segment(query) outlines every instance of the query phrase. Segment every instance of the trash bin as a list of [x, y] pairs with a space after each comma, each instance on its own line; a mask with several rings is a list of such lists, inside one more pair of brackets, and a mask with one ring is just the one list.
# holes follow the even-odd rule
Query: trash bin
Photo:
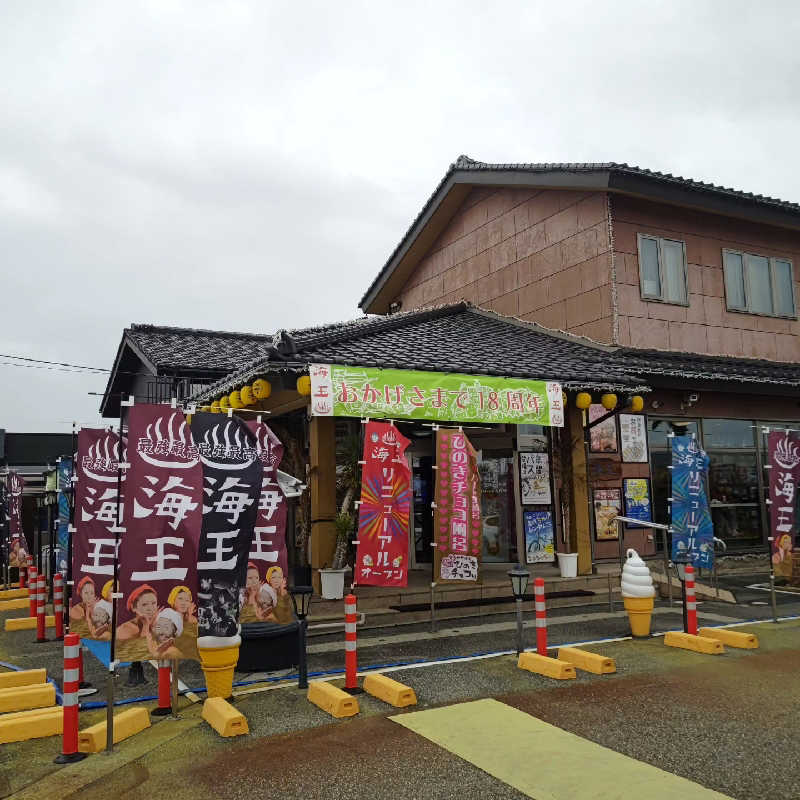
[[564, 553], [558, 552], [557, 555], [561, 577], [568, 578], [572, 578], [577, 577], [577, 565], [578, 553]]
[[295, 621], [286, 624], [279, 624], [270, 622], [241, 624], [241, 643], [236, 670], [242, 672], [261, 672], [288, 669], [298, 665], [299, 641], [299, 622]]

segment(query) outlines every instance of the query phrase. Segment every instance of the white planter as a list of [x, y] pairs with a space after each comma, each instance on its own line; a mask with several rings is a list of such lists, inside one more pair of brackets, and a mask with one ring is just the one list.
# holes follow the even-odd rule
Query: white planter
[[341, 569], [320, 569], [321, 585], [321, 595], [323, 599], [342, 599], [344, 596], [344, 578], [347, 568]]
[[577, 565], [578, 553], [563, 553], [559, 552], [557, 555], [561, 577], [568, 578], [572, 578], [577, 577]]

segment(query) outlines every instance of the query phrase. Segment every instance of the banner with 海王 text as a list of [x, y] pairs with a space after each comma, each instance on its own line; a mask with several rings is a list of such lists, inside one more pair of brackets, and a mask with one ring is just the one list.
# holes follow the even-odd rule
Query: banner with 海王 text
[[798, 482], [800, 478], [800, 433], [796, 431], [771, 431], [767, 436], [769, 471], [769, 487], [771, 535], [772, 539], [771, 555], [775, 575], [788, 579], [792, 578], [793, 551], [800, 521], [798, 517]]

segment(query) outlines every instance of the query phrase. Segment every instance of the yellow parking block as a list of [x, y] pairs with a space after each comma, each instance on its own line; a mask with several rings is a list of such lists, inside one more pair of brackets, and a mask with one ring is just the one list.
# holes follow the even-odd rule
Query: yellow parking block
[[46, 668], [40, 668], [38, 669], [12, 671], [0, 673], [0, 690], [5, 689], [35, 684], [43, 684], [47, 682]]
[[359, 713], [359, 705], [357, 699], [326, 681], [317, 680], [310, 682], [307, 695], [308, 700], [336, 718], [341, 718], [353, 716]]
[[[150, 717], [147, 709], [143, 707], [135, 707], [114, 715], [113, 721], [113, 740], [115, 744], [151, 726]], [[78, 744], [78, 751], [84, 753], [98, 753], [106, 747], [107, 726], [105, 721], [79, 731]]]
[[20, 597], [16, 599], [12, 599], [0, 600], [0, 612], [3, 612], [28, 608], [30, 604], [30, 600], [26, 597]]
[[561, 680], [577, 678], [575, 668], [572, 664], [562, 661], [530, 652], [524, 652], [519, 655], [518, 662], [519, 668], [549, 677]]
[[0, 590], [0, 600], [7, 600], [23, 598], [29, 598], [29, 592], [28, 588], [15, 588], [17, 589]]
[[53, 706], [48, 708], [36, 709], [0, 715], [0, 744], [22, 741], [62, 734], [63, 730], [63, 708], [59, 706]]
[[666, 633], [664, 637], [664, 642], [667, 646], [676, 647], [704, 654], [719, 654], [724, 653], [724, 647], [721, 641], [703, 636], [695, 635], [682, 632], [671, 631]]
[[206, 698], [203, 705], [202, 716], [221, 736], [226, 737], [249, 734], [249, 727], [247, 721], [243, 714], [221, 697]]
[[[20, 618], [10, 618], [5, 620], [4, 631], [35, 630], [37, 627], [37, 621], [36, 617], [24, 617]], [[55, 627], [55, 617], [52, 615], [47, 615], [45, 619], [46, 627]]]
[[590, 672], [596, 674], [608, 674], [616, 672], [616, 667], [613, 659], [594, 653], [577, 648], [571, 647], [561, 647], [558, 651], [558, 659], [574, 665], [578, 669]]
[[384, 675], [376, 673], [370, 673], [365, 677], [363, 685], [364, 691], [395, 707], [400, 708], [418, 704], [414, 689]]
[[719, 628], [699, 628], [699, 634], [705, 637], [719, 640], [725, 645], [736, 648], [745, 649], [756, 649], [760, 646], [756, 635], [754, 634]]
[[13, 712], [55, 705], [55, 686], [49, 683], [45, 683], [0, 689], [0, 712]]

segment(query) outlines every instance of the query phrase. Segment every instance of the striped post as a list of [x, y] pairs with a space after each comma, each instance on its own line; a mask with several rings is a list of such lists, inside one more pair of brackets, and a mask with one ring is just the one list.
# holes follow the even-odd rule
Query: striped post
[[46, 633], [46, 585], [45, 576], [41, 574], [37, 578], [37, 612], [36, 616], [37, 624], [37, 635], [36, 642], [39, 643], [47, 642]]
[[685, 571], [686, 606], [687, 610], [687, 633], [697, 635], [698, 631], [697, 614], [697, 607], [695, 591], [694, 569], [692, 565], [687, 565]]
[[360, 692], [357, 679], [357, 634], [356, 630], [357, 616], [357, 599], [355, 595], [349, 593], [345, 599], [345, 691], [352, 694]]
[[36, 617], [37, 613], [37, 598], [38, 592], [37, 571], [35, 566], [29, 565], [28, 572], [29, 605], [29, 617]]
[[63, 604], [64, 590], [64, 585], [63, 578], [60, 573], [56, 573], [53, 577], [53, 604], [54, 608], [56, 640], [62, 641], [64, 637], [64, 608]]
[[80, 637], [76, 634], [66, 634], [64, 641], [64, 664], [63, 687], [63, 726], [62, 753], [55, 759], [55, 763], [62, 764], [71, 763], [85, 758], [86, 754], [78, 752], [78, 725], [79, 703], [78, 693], [79, 683]]
[[547, 656], [547, 629], [546, 614], [545, 591], [544, 579], [538, 576], [534, 581], [535, 618], [537, 651], [538, 655]]
[[23, 562], [25, 563], [19, 565], [18, 571], [19, 575], [19, 588], [27, 588], [27, 571], [28, 573], [27, 561]]
[[158, 660], [158, 706], [150, 712], [152, 716], [165, 716], [172, 713], [171, 696], [171, 666], [169, 660]]

